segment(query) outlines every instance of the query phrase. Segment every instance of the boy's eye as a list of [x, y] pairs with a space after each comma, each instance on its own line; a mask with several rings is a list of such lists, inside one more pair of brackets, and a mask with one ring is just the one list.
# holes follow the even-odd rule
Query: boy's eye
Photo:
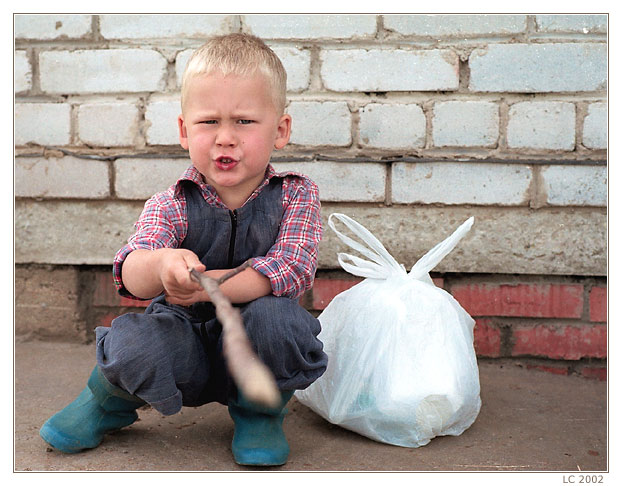
[[253, 120], [245, 119], [241, 119], [237, 121], [239, 124], [243, 124], [245, 125], [253, 123]]
[[217, 123], [216, 120], [205, 120], [200, 123], [209, 124], [215, 124]]

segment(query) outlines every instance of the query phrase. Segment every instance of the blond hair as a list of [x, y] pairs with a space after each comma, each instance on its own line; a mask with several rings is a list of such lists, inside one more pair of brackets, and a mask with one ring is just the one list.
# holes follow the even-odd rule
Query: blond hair
[[258, 73], [265, 75], [272, 89], [274, 105], [280, 115], [284, 112], [286, 101], [286, 88], [287, 74], [278, 56], [259, 38], [248, 34], [230, 34], [213, 37], [195, 51], [189, 59], [182, 78], [181, 97], [182, 111], [186, 100], [188, 80], [196, 76], [219, 72], [226, 76], [230, 74], [246, 77], [252, 76]]

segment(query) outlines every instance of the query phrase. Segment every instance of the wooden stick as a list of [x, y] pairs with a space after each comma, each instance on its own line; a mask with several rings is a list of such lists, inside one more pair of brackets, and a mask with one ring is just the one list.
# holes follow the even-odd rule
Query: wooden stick
[[220, 284], [251, 265], [248, 261], [217, 280], [209, 277], [204, 273], [200, 275], [195, 269], [189, 269], [192, 278], [201, 284], [209, 296], [216, 310], [216, 315], [223, 328], [223, 352], [229, 372], [246, 399], [268, 407], [277, 407], [281, 402], [281, 397], [272, 373], [256, 354], [253, 350], [245, 330], [240, 312], [232, 304], [219, 288]]

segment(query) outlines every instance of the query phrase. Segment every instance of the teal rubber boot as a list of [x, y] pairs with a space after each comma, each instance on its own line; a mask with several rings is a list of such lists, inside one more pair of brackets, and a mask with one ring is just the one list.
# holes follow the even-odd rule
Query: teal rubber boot
[[45, 422], [40, 431], [40, 435], [48, 444], [64, 453], [75, 453], [83, 450], [97, 447], [102, 441], [105, 434], [130, 425], [136, 421], [138, 416], [135, 410], [146, 403], [142, 400], [124, 391], [108, 382], [96, 366], [88, 381], [88, 385], [75, 400]]
[[236, 463], [241, 465], [258, 466], [276, 466], [286, 464], [290, 449], [283, 430], [283, 421], [287, 411], [284, 407], [293, 395], [293, 391], [281, 392], [281, 405], [276, 408], [268, 408], [257, 405], [246, 400], [239, 391], [237, 400], [229, 404], [229, 413], [233, 420], [235, 427], [232, 445], [232, 450]]

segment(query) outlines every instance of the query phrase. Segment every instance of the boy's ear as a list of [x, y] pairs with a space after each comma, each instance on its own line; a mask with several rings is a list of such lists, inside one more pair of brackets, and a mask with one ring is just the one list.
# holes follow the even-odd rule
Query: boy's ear
[[292, 119], [289, 114], [283, 114], [280, 119], [277, 128], [277, 134], [274, 145], [275, 149], [280, 149], [284, 147], [288, 142], [291, 134], [291, 127]]
[[183, 114], [182, 114], [178, 116], [178, 120], [179, 140], [181, 145], [184, 149], [188, 150], [189, 146], [188, 143], [188, 139], [186, 126], [183, 118]]

